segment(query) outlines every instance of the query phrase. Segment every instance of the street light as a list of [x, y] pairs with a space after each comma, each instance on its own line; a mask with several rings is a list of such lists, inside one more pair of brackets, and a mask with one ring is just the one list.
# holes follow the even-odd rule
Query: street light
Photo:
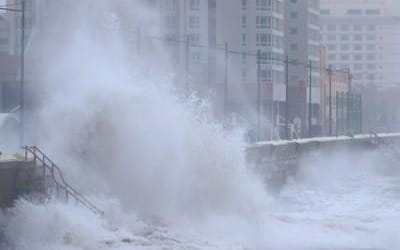
[[23, 126], [24, 120], [23, 122], [24, 116], [24, 94], [25, 68], [24, 70], [25, 64], [25, 0], [21, 0], [21, 9], [8, 8], [12, 5], [7, 5], [0, 7], [0, 10], [10, 11], [13, 12], [22, 13], [21, 20], [21, 56], [20, 75], [21, 79], [20, 80], [20, 134], [20, 146], [23, 146], [24, 136], [24, 124]]

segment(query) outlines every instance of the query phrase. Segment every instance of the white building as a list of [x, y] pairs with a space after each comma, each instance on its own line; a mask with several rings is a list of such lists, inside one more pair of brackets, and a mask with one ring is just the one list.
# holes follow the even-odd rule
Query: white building
[[328, 53], [328, 63], [339, 69], [350, 69], [353, 77], [353, 85], [357, 87], [370, 85], [379, 87], [400, 86], [397, 69], [400, 65], [400, 22], [399, 18], [400, 14], [400, 9], [395, 5], [397, 1], [387, 0], [321, 0], [321, 15], [323, 35], [323, 42], [327, 45]]

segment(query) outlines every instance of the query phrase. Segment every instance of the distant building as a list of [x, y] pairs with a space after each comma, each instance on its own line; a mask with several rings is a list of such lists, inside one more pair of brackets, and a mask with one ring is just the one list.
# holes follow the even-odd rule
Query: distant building
[[[246, 119], [252, 128], [256, 130], [256, 125], [258, 105], [257, 88], [258, 77], [260, 81], [260, 139], [276, 139], [282, 135], [283, 131], [286, 96], [284, 53], [284, 1], [280, 0], [268, 1], [249, 0], [243, 1], [228, 1], [217, 1], [217, 45], [223, 47], [226, 42], [230, 51], [235, 51], [235, 54], [229, 54], [228, 61], [228, 94], [229, 110], [239, 114]], [[218, 73], [217, 82], [224, 82], [224, 49], [218, 53]], [[260, 50], [260, 70], [258, 75], [257, 54]]]
[[0, 15], [0, 55], [9, 54], [10, 42], [9, 37], [9, 33], [10, 27], [8, 19], [4, 15]]
[[[318, 135], [320, 132], [320, 106], [320, 72], [319, 68], [320, 62], [320, 48], [321, 44], [320, 27], [320, 11], [319, 0], [287, 0], [285, 3], [285, 49], [290, 61], [298, 64], [290, 64], [288, 72], [289, 78], [289, 94], [288, 98], [289, 108], [289, 119], [291, 123], [294, 123], [301, 128], [301, 134], [305, 136], [309, 135], [309, 118], [311, 115], [312, 135]], [[309, 99], [310, 81], [312, 87], [311, 92], [312, 114], [309, 114]], [[311, 64], [311, 80], [310, 77], [310, 62]]]
[[183, 91], [187, 90], [200, 92], [202, 94], [207, 94], [207, 90], [216, 85], [216, 64], [215, 51], [207, 49], [210, 47], [216, 47], [216, 0], [203, 1], [201, 0], [175, 0], [161, 1], [151, 1], [151, 5], [159, 11], [160, 15], [160, 32], [165, 40], [164, 44], [170, 53], [171, 59], [179, 76], [177, 82]]
[[327, 46], [328, 60], [328, 64], [332, 64], [336, 69], [350, 69], [352, 73], [355, 87], [364, 86], [374, 86], [381, 88], [395, 86], [400, 86], [397, 69], [400, 65], [400, 57], [398, 56], [400, 52], [400, 9], [396, 9], [394, 3], [397, 1], [387, 0], [321, 0], [321, 17], [323, 37], [323, 41]]
[[20, 86], [17, 80], [19, 73], [19, 61], [20, 63], [19, 57], [11, 55], [5, 54], [1, 54], [0, 57], [0, 113], [7, 112], [15, 108], [19, 105], [19, 92]]

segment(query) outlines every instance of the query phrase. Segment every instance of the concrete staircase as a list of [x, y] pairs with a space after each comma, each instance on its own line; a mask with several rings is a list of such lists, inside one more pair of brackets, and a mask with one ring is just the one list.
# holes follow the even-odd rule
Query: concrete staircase
[[58, 199], [65, 200], [66, 202], [73, 200], [98, 215], [102, 215], [105, 213], [97, 207], [79, 192], [66, 182], [61, 170], [45, 153], [35, 146], [24, 146], [25, 156], [25, 161], [32, 161], [34, 166], [33, 170], [37, 173], [33, 173], [31, 178], [29, 187], [31, 192], [41, 193], [42, 199], [46, 199], [54, 197]]

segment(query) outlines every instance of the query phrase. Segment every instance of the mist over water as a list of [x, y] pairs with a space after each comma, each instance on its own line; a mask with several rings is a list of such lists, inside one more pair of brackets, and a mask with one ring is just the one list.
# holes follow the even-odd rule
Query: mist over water
[[[166, 57], [156, 62], [144, 57], [131, 60], [126, 55], [126, 44], [119, 30], [119, 20], [114, 11], [122, 6], [109, 0], [97, 5], [96, 15], [87, 17], [67, 3], [66, 11], [51, 23], [56, 27], [68, 21], [69, 25], [57, 36], [53, 29], [43, 37], [37, 36], [33, 46], [42, 53], [38, 65], [32, 65], [32, 75], [39, 79], [38, 88], [39, 105], [32, 118], [37, 124], [31, 129], [30, 140], [44, 149], [62, 167], [69, 182], [80, 190], [105, 211], [105, 218], [97, 217], [79, 206], [54, 201], [44, 205], [37, 205], [22, 200], [7, 214], [0, 214], [0, 225], [4, 230], [6, 239], [18, 249], [241, 249], [330, 248], [335, 247], [395, 249], [400, 246], [395, 229], [400, 221], [400, 178], [376, 171], [375, 164], [380, 163], [379, 158], [362, 155], [355, 159], [342, 154], [332, 155], [329, 161], [305, 162], [299, 177], [292, 180], [277, 194], [270, 194], [260, 177], [253, 173], [245, 160], [243, 134], [240, 128], [226, 131], [221, 124], [213, 119], [211, 108], [207, 101], [197, 99], [195, 95], [188, 99], [182, 97], [173, 84], [174, 74], [165, 63]], [[94, 1], [79, 1], [85, 10]], [[359, 166], [356, 170], [350, 169], [355, 165]], [[153, 63], [150, 70], [147, 63]]]

